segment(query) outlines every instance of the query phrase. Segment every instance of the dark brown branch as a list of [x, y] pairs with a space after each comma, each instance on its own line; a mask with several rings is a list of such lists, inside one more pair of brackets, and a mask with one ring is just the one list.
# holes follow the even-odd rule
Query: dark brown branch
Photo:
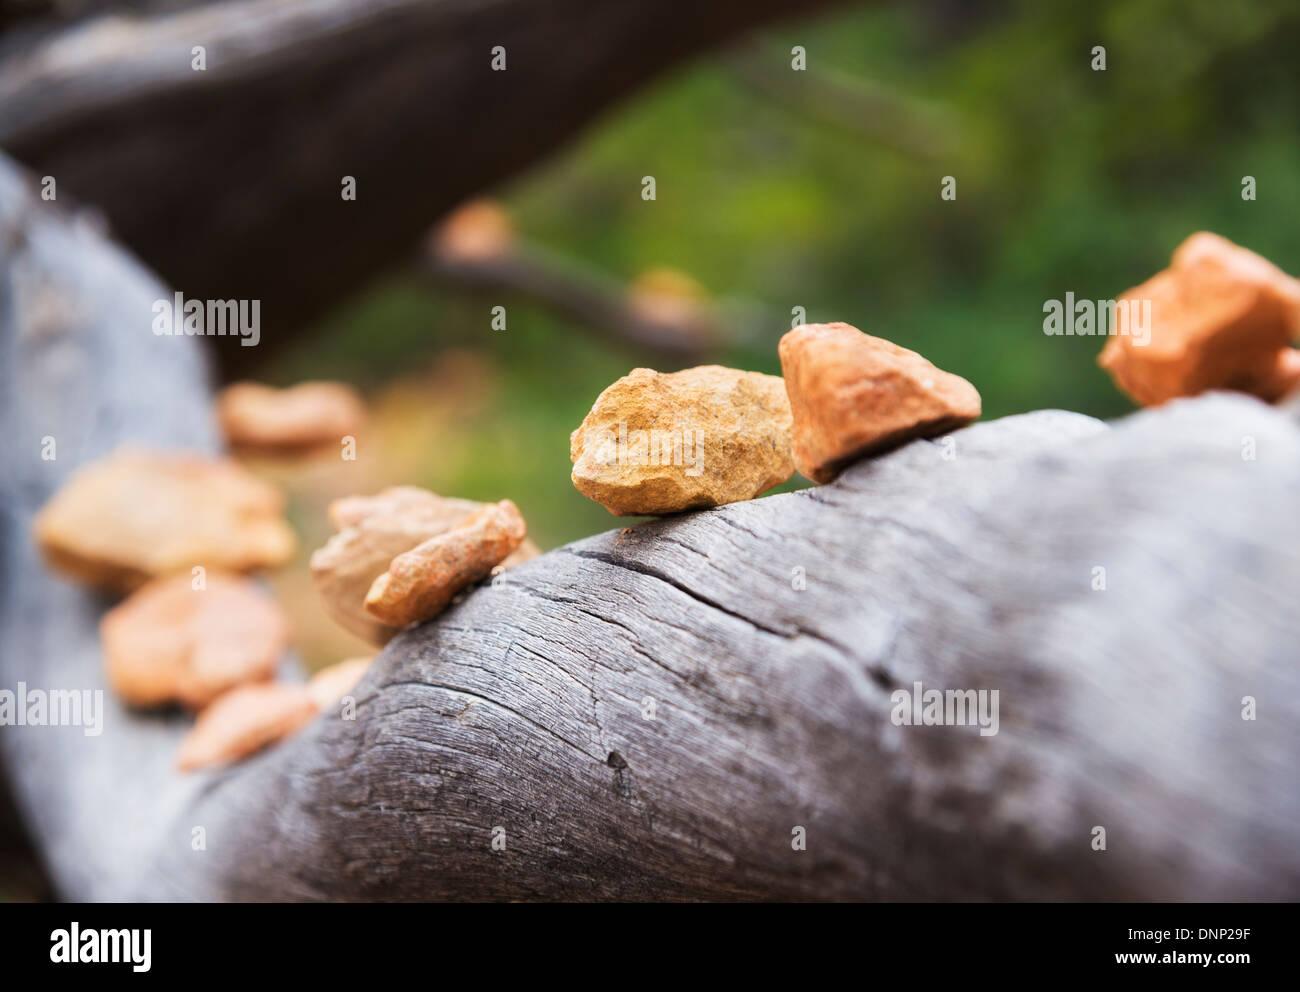
[[[267, 350], [410, 254], [427, 226], [464, 198], [517, 174], [560, 146], [603, 111], [664, 70], [788, 11], [780, 0], [733, 0], [704, 4], [674, 0], [385, 0], [290, 0], [225, 0], [163, 15], [86, 20], [9, 39], [0, 49], [0, 146], [39, 174], [55, 176], [61, 195], [102, 207], [117, 237], [190, 298], [260, 298]], [[340, 198], [344, 175], [357, 179], [356, 202]], [[491, 70], [493, 46], [506, 48], [507, 70]], [[207, 70], [192, 70], [192, 47], [205, 46]], [[222, 349], [230, 364], [251, 359], [247, 348]], [[639, 195], [640, 173], [627, 176], [629, 197]], [[818, 0], [800, 13], [833, 1]]]
[[633, 307], [626, 287], [612, 279], [558, 257], [538, 247], [523, 245], [509, 252], [485, 259], [453, 259], [430, 253], [421, 260], [420, 268], [436, 284], [456, 292], [469, 292], [484, 299], [502, 303], [517, 299], [542, 307], [598, 336], [612, 339], [638, 352], [647, 352], [679, 364], [693, 364], [710, 350], [723, 344], [725, 335], [703, 308], [683, 321], [660, 320]]

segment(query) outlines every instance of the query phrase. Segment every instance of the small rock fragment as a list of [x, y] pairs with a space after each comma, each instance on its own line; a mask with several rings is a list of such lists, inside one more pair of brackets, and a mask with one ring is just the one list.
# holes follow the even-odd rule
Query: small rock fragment
[[318, 710], [322, 711], [332, 708], [353, 689], [371, 665], [373, 658], [362, 657], [349, 659], [329, 666], [315, 673], [307, 685], [308, 694]]
[[471, 500], [440, 496], [427, 490], [412, 486], [393, 486], [371, 496], [350, 496], [332, 500], [328, 510], [328, 516], [333, 527], [338, 531], [372, 522], [378, 524], [400, 522], [405, 526], [418, 525], [436, 529], [434, 533], [441, 533], [480, 508], [485, 504]]
[[718, 337], [717, 328], [711, 315], [709, 298], [705, 288], [688, 275], [676, 269], [661, 266], [645, 270], [638, 274], [628, 287], [628, 307], [634, 319], [651, 328], [656, 336], [685, 348], [702, 348]]
[[1150, 335], [1116, 334], [1109, 338], [1098, 360], [1124, 392], [1141, 405], [1152, 405], [1218, 388], [1248, 392], [1268, 401], [1276, 401], [1297, 385], [1297, 357], [1289, 344], [1300, 328], [1300, 283], [1258, 255], [1206, 231], [1186, 239], [1174, 253], [1171, 267], [1118, 297], [1130, 310], [1150, 304]]
[[176, 702], [196, 710], [239, 684], [271, 680], [278, 659], [289, 644], [289, 624], [279, 605], [250, 580], [210, 572], [202, 589], [193, 589], [189, 574], [176, 575], [151, 581], [104, 615], [99, 627], [108, 683], [126, 703], [137, 706], [153, 706]]
[[975, 387], [959, 376], [940, 370], [920, 355], [884, 339], [870, 336], [845, 323], [802, 325], [785, 334], [778, 345], [793, 416], [792, 449], [795, 464], [804, 475], [818, 483], [831, 482], [850, 461], [915, 438], [937, 435], [975, 420], [981, 414], [981, 399]]
[[397, 628], [427, 620], [441, 612], [462, 589], [488, 576], [494, 566], [501, 562], [523, 542], [526, 532], [523, 518], [509, 499], [482, 508], [454, 528], [393, 558], [386, 572], [376, 578], [365, 599], [365, 610], [386, 625]]
[[300, 684], [267, 683], [239, 687], [224, 694], [203, 710], [180, 746], [176, 762], [178, 769], [185, 771], [204, 766], [236, 762], [293, 733], [316, 715], [317, 709], [306, 687]]
[[795, 469], [790, 454], [791, 408], [780, 377], [710, 365], [665, 374], [639, 367], [604, 390], [571, 438], [572, 482], [581, 493], [618, 515], [666, 514], [751, 499], [788, 479]]
[[115, 591], [130, 591], [150, 578], [202, 566], [212, 571], [244, 572], [282, 564], [294, 553], [294, 535], [283, 518], [284, 498], [277, 489], [251, 475], [233, 460], [188, 453], [125, 448], [76, 472], [39, 512], [34, 523], [35, 535], [50, 565], [78, 580]]
[[[364, 610], [364, 603], [371, 586], [397, 556], [462, 523], [485, 505], [475, 501], [443, 497], [414, 486], [391, 487], [373, 496], [352, 496], [333, 501], [328, 512], [332, 523], [339, 532], [311, 556], [312, 580], [332, 618], [346, 629], [372, 644], [383, 645], [399, 630], [381, 622]], [[527, 539], [500, 564], [507, 569], [538, 555], [539, 549]]]
[[365, 422], [365, 407], [360, 395], [349, 385], [338, 382], [312, 381], [281, 389], [253, 382], [234, 383], [222, 390], [217, 399], [217, 411], [220, 425], [229, 444], [239, 450], [266, 453], [298, 453], [330, 445], [338, 445], [343, 437], [359, 433]]
[[450, 262], [461, 263], [480, 263], [503, 257], [513, 252], [516, 241], [514, 226], [507, 211], [498, 203], [489, 199], [477, 199], [463, 204], [446, 217], [433, 232], [431, 247], [435, 254]]

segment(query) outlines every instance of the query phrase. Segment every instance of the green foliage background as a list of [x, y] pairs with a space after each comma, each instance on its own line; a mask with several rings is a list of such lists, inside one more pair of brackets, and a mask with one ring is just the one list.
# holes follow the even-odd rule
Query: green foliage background
[[[1300, 5], [1290, 2], [1223, 3], [1219, 0], [1130, 0], [1083, 4], [992, 4], [954, 20], [905, 3], [846, 9], [819, 21], [785, 26], [760, 41], [778, 89], [790, 75], [790, 48], [802, 44], [812, 69], [850, 76], [939, 121], [947, 152], [928, 160], [745, 84], [720, 52], [705, 57], [613, 112], [549, 165], [494, 193], [510, 207], [524, 237], [623, 280], [657, 264], [681, 269], [703, 283], [732, 316], [739, 343], [712, 357], [727, 364], [779, 374], [775, 345], [798, 305], [814, 320], [844, 320], [910, 347], [978, 385], [987, 418], [1053, 406], [1111, 418], [1132, 409], [1095, 364], [1099, 339], [1046, 337], [1041, 331], [1043, 302], [1072, 290], [1079, 298], [1108, 299], [1162, 268], [1175, 245], [1193, 230], [1212, 229], [1300, 273], [1300, 243], [1294, 233], [1300, 189], [1296, 127], [1300, 85]], [[484, 301], [434, 293], [396, 273], [265, 371], [270, 380], [340, 377], [372, 390], [450, 347], [481, 351], [499, 377], [493, 403], [467, 417], [410, 482], [470, 498], [514, 497], [545, 547], [620, 523], [576, 493], [568, 481], [568, 436], [604, 386], [648, 358], [599, 341], [521, 301], [511, 301], [508, 331], [492, 333]], [[940, 180], [957, 177], [957, 200], [940, 201]], [[656, 176], [658, 200], [641, 200], [640, 179]], [[1108, 49], [1105, 72], [1090, 69], [1094, 44]], [[1244, 175], [1257, 178], [1258, 200], [1240, 198]]]

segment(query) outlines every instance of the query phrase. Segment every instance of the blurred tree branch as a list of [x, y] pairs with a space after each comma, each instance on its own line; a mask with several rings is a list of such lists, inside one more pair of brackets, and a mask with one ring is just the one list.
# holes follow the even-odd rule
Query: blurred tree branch
[[421, 257], [418, 270], [434, 284], [457, 293], [468, 292], [498, 304], [518, 299], [543, 308], [597, 336], [682, 364], [697, 364], [708, 350], [723, 342], [724, 334], [709, 309], [703, 304], [623, 284], [591, 268], [561, 257], [535, 243], [512, 242], [489, 252], [459, 253], [435, 244]]
[[[464, 198], [513, 176], [556, 149], [600, 113], [666, 68], [789, 12], [781, 0], [724, 0], [704, 5], [675, 0], [545, 0], [243, 0], [142, 2], [80, 5], [73, 10], [96, 14], [68, 22], [58, 9], [23, 20], [0, 40], [0, 146], [40, 175], [55, 176], [59, 196], [96, 205], [106, 214], [116, 236], [190, 298], [261, 298], [267, 349], [357, 290], [381, 271], [406, 259], [427, 225]], [[356, 179], [356, 202], [340, 197], [345, 176]], [[496, 45], [506, 50], [506, 72], [491, 69]], [[248, 349], [226, 348], [222, 360], [249, 361]], [[801, 14], [837, 1], [812, 0]], [[205, 69], [196, 69], [196, 47], [202, 47]], [[633, 196], [640, 174], [627, 178]]]
[[929, 161], [940, 160], [951, 154], [959, 143], [959, 127], [953, 116], [937, 104], [922, 100], [885, 85], [858, 77], [809, 59], [804, 69], [789, 72], [790, 56], [768, 45], [746, 46], [730, 56], [726, 62], [734, 78], [750, 90], [797, 113], [801, 117], [838, 127], [909, 157]]

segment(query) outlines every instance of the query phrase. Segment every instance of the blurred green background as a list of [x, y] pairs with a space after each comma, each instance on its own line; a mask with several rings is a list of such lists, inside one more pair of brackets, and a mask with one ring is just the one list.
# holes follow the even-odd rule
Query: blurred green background
[[[617, 110], [546, 167], [494, 193], [510, 212], [522, 239], [624, 282], [651, 266], [669, 266], [702, 283], [734, 337], [706, 357], [733, 366], [779, 374], [776, 343], [800, 305], [811, 321], [843, 320], [912, 348], [980, 388], [986, 418], [1053, 406], [1111, 418], [1132, 408], [1094, 362], [1102, 340], [1044, 336], [1042, 303], [1065, 295], [1109, 299], [1161, 269], [1178, 242], [1197, 229], [1214, 230], [1300, 273], [1300, 245], [1291, 232], [1300, 194], [1296, 125], [1300, 85], [1300, 6], [1293, 2], [1131, 1], [1080, 5], [1002, 4], [849, 7], [818, 21], [781, 28], [728, 53], [713, 53]], [[510, 299], [507, 331], [489, 329], [490, 300], [429, 288], [410, 275], [395, 273], [257, 373], [277, 384], [318, 376], [353, 381], [378, 404], [397, 381], [439, 407], [401, 479], [450, 495], [515, 499], [544, 548], [620, 524], [569, 483], [568, 438], [602, 388], [636, 365], [670, 366], [616, 343], [601, 341], [522, 299]], [[794, 45], [807, 49], [808, 75], [790, 70]], [[940, 200], [941, 178], [957, 178], [957, 200]], [[657, 178], [657, 200], [641, 199], [641, 176]], [[1257, 178], [1257, 201], [1240, 197], [1244, 175]], [[1091, 69], [1094, 45], [1106, 46], [1106, 71]]]

